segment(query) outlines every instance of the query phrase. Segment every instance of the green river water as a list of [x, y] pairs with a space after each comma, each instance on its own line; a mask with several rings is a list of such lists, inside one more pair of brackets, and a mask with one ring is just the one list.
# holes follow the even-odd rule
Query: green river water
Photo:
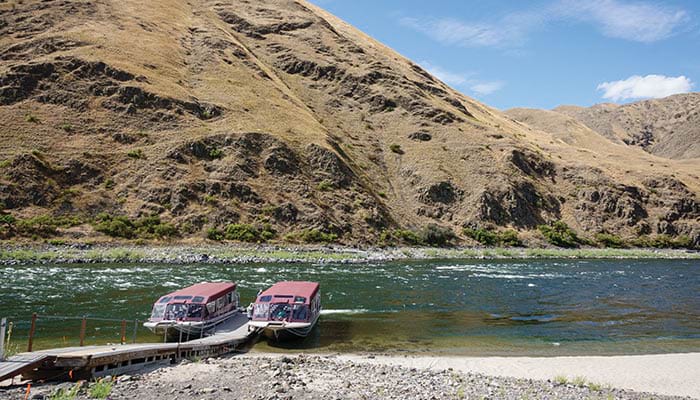
[[[143, 321], [149, 315], [152, 304], [160, 295], [200, 281], [230, 280], [238, 283], [242, 301], [249, 304], [257, 291], [281, 280], [308, 280], [321, 282], [323, 312], [320, 323], [311, 336], [303, 341], [279, 344], [262, 341], [254, 345], [253, 350], [278, 351], [429, 353], [457, 355], [538, 355], [633, 354], [700, 351], [700, 262], [692, 260], [433, 260], [425, 261], [346, 265], [273, 264], [259, 265], [68, 265], [0, 266], [0, 314], [13, 322], [12, 348], [24, 351], [31, 312], [39, 313], [35, 348], [75, 345], [79, 339], [80, 319], [52, 319], [51, 316], [93, 317], [128, 321], [128, 339], [133, 340], [134, 318]], [[119, 342], [121, 324], [117, 321], [97, 321], [89, 320], [86, 339], [90, 343]], [[140, 327], [139, 321], [136, 339], [141, 342], [163, 340]]]

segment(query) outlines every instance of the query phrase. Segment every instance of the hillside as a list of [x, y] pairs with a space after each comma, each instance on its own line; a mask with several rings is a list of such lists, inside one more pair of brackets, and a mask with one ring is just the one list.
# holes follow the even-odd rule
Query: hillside
[[[324, 11], [304, 1], [106, 1], [29, 1], [0, 3], [0, 199], [13, 221], [0, 224], [0, 236], [55, 236], [51, 225], [59, 225], [59, 237], [100, 238], [94, 227], [117, 236], [177, 236], [184, 238], [218, 237], [229, 225], [228, 236], [246, 240], [337, 241], [348, 244], [375, 244], [396, 229], [417, 231], [435, 223], [461, 234], [461, 227], [494, 229], [515, 228], [536, 243], [539, 236], [531, 233], [539, 225], [561, 220], [586, 237], [605, 231], [625, 237], [651, 234], [684, 235], [700, 245], [698, 160], [670, 160], [606, 140], [585, 138], [588, 130], [579, 123], [571, 139], [530, 127], [453, 90], [410, 61]], [[394, 240], [411, 240], [399, 231]], [[243, 226], [255, 227], [255, 232], [240, 232]]]
[[572, 106], [562, 106], [553, 110], [573, 118], [595, 131], [616, 142], [640, 147], [650, 153], [664, 158], [681, 159], [700, 158], [700, 92], [676, 95], [661, 99], [646, 100], [624, 105], [610, 104], [602, 104], [587, 108]]

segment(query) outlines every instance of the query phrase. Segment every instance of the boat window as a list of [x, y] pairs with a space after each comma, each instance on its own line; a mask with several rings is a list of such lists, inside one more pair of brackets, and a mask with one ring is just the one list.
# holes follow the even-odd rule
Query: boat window
[[203, 303], [204, 301], [204, 297], [200, 296], [196, 296], [192, 299], [192, 303]]
[[187, 305], [180, 303], [174, 304], [168, 304], [165, 313], [165, 320], [179, 320], [183, 319], [186, 315], [187, 309]]
[[268, 295], [264, 296], [261, 296], [259, 299], [260, 302], [270, 302], [272, 298], [272, 296]]
[[298, 296], [294, 298], [294, 302], [297, 303], [305, 303], [307, 298]]
[[210, 314], [214, 313], [216, 310], [216, 304], [215, 302], [211, 302], [206, 304], [207, 309]]
[[292, 298], [295, 296], [289, 295], [274, 295], [275, 298]]
[[267, 320], [268, 318], [268, 314], [270, 306], [269, 304], [265, 304], [258, 303], [254, 304], [253, 314], [253, 318], [256, 319], [260, 319]]
[[165, 304], [155, 304], [153, 308], [151, 316], [151, 318], [156, 319], [164, 318], [163, 317], [166, 306]]
[[159, 303], [166, 303], [170, 301], [171, 297], [169, 296], [164, 296], [166, 297], [162, 297], [159, 301]]
[[226, 296], [223, 296], [216, 300], [217, 309], [219, 309], [219, 310], [223, 308], [225, 304], [226, 300]]
[[177, 300], [188, 300], [192, 299], [192, 296], [186, 296], [183, 295], [179, 296], [174, 296], [174, 299]]
[[285, 320], [289, 318], [291, 313], [291, 306], [287, 304], [273, 304], [270, 309], [270, 319], [273, 320], [281, 321]]
[[202, 304], [190, 304], [187, 313], [187, 317], [190, 318], [201, 318], [203, 317], [204, 305]]
[[308, 307], [305, 305], [294, 305], [293, 308], [293, 314], [292, 319], [296, 321], [306, 321], [308, 318]]

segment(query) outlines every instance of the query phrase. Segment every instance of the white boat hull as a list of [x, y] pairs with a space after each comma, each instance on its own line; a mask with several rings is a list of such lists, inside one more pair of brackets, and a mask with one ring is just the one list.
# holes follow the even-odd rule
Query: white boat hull
[[250, 321], [249, 326], [262, 329], [264, 335], [272, 339], [279, 340], [289, 337], [305, 338], [309, 335], [318, 321], [320, 315], [316, 315], [314, 319], [310, 322], [298, 322], [276, 321]]
[[156, 334], [161, 335], [167, 334], [172, 335], [180, 332], [191, 337], [198, 337], [213, 329], [218, 325], [236, 316], [241, 311], [237, 310], [233, 310], [215, 318], [204, 321], [174, 321], [170, 320], [156, 321], [148, 321], [144, 323], [144, 326]]

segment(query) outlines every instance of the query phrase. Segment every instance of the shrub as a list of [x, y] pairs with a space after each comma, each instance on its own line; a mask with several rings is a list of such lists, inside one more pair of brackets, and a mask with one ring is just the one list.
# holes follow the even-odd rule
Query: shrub
[[115, 183], [113, 179], [109, 178], [105, 180], [103, 185], [105, 189], [112, 189], [115, 185]]
[[334, 233], [326, 233], [321, 231], [317, 229], [312, 229], [310, 230], [304, 230], [299, 233], [299, 238], [303, 241], [307, 243], [331, 243], [337, 241], [338, 235]]
[[483, 228], [472, 229], [470, 228], [465, 228], [463, 232], [467, 236], [486, 246], [495, 246], [514, 247], [521, 246], [522, 244], [517, 232], [513, 230], [507, 230], [500, 232], [491, 231]]
[[516, 230], [506, 230], [499, 233], [499, 240], [501, 245], [507, 247], [518, 247], [523, 245]]
[[39, 123], [40, 121], [37, 117], [30, 113], [27, 113], [25, 116], [25, 120], [26, 122], [35, 123]]
[[224, 239], [224, 236], [222, 231], [216, 228], [212, 227], [212, 228], [207, 229], [206, 234], [207, 239], [216, 241], [220, 241]]
[[643, 236], [637, 238], [631, 241], [631, 245], [638, 247], [650, 247], [664, 249], [672, 248], [677, 249], [685, 248], [689, 249], [694, 248], [693, 242], [690, 237], [683, 235], [674, 238], [668, 235], [662, 234], [653, 237]]
[[70, 124], [66, 124], [68, 123], [60, 125], [60, 127], [63, 131], [68, 132], [72, 132], [73, 130], [73, 126]]
[[330, 191], [333, 189], [333, 185], [331, 182], [324, 180], [317, 185], [317, 189], [320, 191], [322, 191], [327, 192], [325, 191]]
[[231, 224], [226, 226], [224, 230], [224, 235], [225, 239], [229, 240], [233, 240], [247, 242], [257, 242], [260, 236], [260, 232], [256, 228], [251, 225], [245, 224]]
[[142, 159], [146, 157], [141, 149], [136, 149], [138, 150], [132, 150], [127, 153], [127, 156], [134, 159]]
[[463, 232], [467, 236], [484, 245], [489, 246], [495, 246], [498, 242], [498, 236], [495, 232], [491, 231], [481, 228], [474, 229], [468, 228], [464, 228]]
[[419, 245], [422, 243], [420, 238], [414, 231], [402, 229], [396, 229], [394, 230], [386, 230], [382, 231], [379, 237], [379, 242], [383, 245], [394, 245], [400, 243], [404, 243], [410, 245]]
[[129, 218], [124, 216], [105, 216], [98, 221], [94, 226], [97, 231], [113, 237], [118, 237], [130, 239], [135, 237], [135, 226]]
[[386, 198], [387, 196], [386, 192], [382, 191], [380, 191], [376, 194], [379, 194], [377, 195], [383, 198]]
[[211, 149], [209, 153], [209, 157], [213, 159], [219, 159], [223, 157], [223, 152], [221, 149], [215, 148], [213, 149]]
[[15, 224], [18, 234], [28, 237], [49, 237], [55, 235], [58, 227], [69, 227], [79, 225], [83, 221], [78, 217], [69, 217], [65, 216], [55, 217], [48, 215], [39, 216], [16, 221]]
[[401, 155], [402, 155], [405, 153], [399, 144], [391, 144], [390, 146], [390, 150], [394, 153]]
[[627, 247], [626, 242], [618, 236], [611, 234], [603, 233], [599, 233], [595, 235], [595, 240], [600, 244], [605, 247], [614, 248], [623, 248]]
[[4, 161], [0, 161], [0, 168], [5, 168], [10, 166], [11, 165], [11, 161], [9, 160], [2, 160]]
[[4, 224], [11, 225], [15, 223], [16, 222], [16, 218], [13, 216], [9, 214], [0, 214], [0, 224]]
[[436, 224], [430, 224], [418, 231], [418, 236], [423, 244], [431, 246], [436, 246], [440, 247], [452, 245], [457, 238], [453, 231], [449, 228], [440, 226]]
[[572, 247], [577, 247], [581, 242], [577, 235], [567, 224], [562, 221], [556, 221], [549, 225], [540, 225], [538, 229], [549, 243], [559, 247], [571, 248]]
[[138, 238], [146, 239], [174, 237], [180, 235], [178, 230], [172, 223], [163, 223], [158, 216], [152, 216], [144, 217], [134, 221], [125, 216], [112, 216], [105, 213], [101, 213], [96, 217], [96, 221], [94, 225], [96, 230], [109, 236], [129, 239]]

